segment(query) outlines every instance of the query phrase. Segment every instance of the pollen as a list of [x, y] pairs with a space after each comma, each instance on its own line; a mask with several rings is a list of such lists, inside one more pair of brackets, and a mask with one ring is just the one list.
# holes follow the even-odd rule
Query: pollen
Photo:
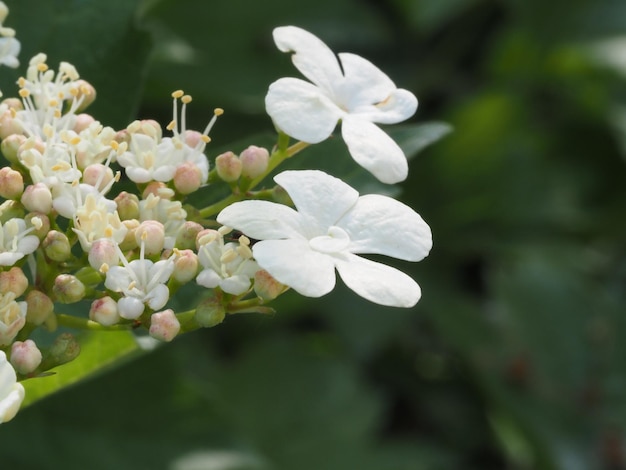
[[171, 94], [172, 98], [176, 99], [180, 98], [184, 96], [184, 94], [183, 90], [176, 90]]
[[192, 99], [191, 95], [185, 95], [181, 97], [181, 101], [183, 104], [187, 104], [191, 102], [192, 100]]
[[224, 114], [224, 110], [221, 108], [215, 108], [214, 111], [214, 115], [216, 116], [220, 116]]

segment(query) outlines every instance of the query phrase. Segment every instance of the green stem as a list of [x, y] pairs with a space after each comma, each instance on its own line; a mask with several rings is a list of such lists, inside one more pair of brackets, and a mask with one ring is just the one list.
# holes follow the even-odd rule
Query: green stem
[[56, 316], [59, 325], [72, 328], [78, 329], [100, 331], [123, 331], [132, 329], [130, 324], [120, 324], [108, 326], [101, 325], [101, 324], [94, 321], [69, 315], [65, 314], [57, 314]]

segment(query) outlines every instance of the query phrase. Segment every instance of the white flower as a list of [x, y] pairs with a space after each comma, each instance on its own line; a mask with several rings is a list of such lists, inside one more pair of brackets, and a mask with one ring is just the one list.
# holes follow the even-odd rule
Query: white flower
[[175, 244], [177, 236], [182, 229], [187, 217], [187, 213], [182, 207], [182, 202], [170, 200], [165, 197], [160, 197], [150, 193], [147, 198], [139, 202], [139, 218], [140, 222], [150, 220], [154, 220], [162, 223], [165, 230], [165, 240], [164, 247], [171, 250]]
[[251, 287], [251, 279], [259, 268], [257, 263], [252, 258], [252, 253], [249, 247], [250, 240], [245, 237], [240, 237], [238, 243], [230, 242], [225, 244], [221, 231], [207, 230], [206, 234], [199, 239], [198, 259], [204, 269], [199, 273], [196, 279], [198, 284], [208, 288], [220, 287], [225, 292], [236, 295], [243, 294]]
[[282, 78], [271, 84], [265, 100], [266, 110], [278, 128], [294, 138], [311, 143], [321, 142], [330, 136], [338, 121], [342, 120], [342, 136], [354, 160], [384, 183], [395, 183], [406, 179], [409, 166], [400, 147], [374, 123], [391, 124], [403, 121], [413, 115], [417, 107], [417, 99], [411, 92], [397, 88], [390, 78], [366, 59], [350, 53], [339, 53], [339, 62], [334, 53], [318, 38], [305, 30], [292, 26], [275, 28], [273, 35], [276, 45], [282, 52], [293, 52], [292, 59], [295, 67], [313, 83], [294, 78]]
[[117, 157], [117, 162], [124, 168], [129, 179], [136, 183], [146, 183], [154, 180], [164, 182], [170, 181], [173, 177], [178, 163], [180, 162], [172, 159], [170, 154], [159, 150], [158, 136], [153, 136], [140, 133], [132, 133], [130, 143], [128, 150]]
[[6, 355], [3, 351], [0, 351], [0, 424], [9, 421], [16, 415], [25, 396], [25, 390], [21, 383], [17, 382], [15, 370], [7, 360]]
[[26, 321], [27, 307], [27, 303], [24, 301], [19, 302], [15, 301], [15, 295], [12, 291], [7, 293], [0, 295], [0, 346], [4, 346], [9, 345], [24, 326]]
[[73, 230], [77, 235], [82, 248], [84, 251], [88, 252], [93, 242], [98, 239], [103, 238], [110, 238], [117, 243], [122, 242], [128, 230], [126, 226], [122, 223], [116, 210], [111, 211], [112, 207], [109, 200], [98, 194], [91, 192], [86, 195], [84, 203], [76, 209], [74, 216], [74, 225]]
[[16, 58], [19, 54], [21, 47], [20, 41], [13, 37], [2, 37], [0, 40], [0, 65], [5, 65], [11, 68], [17, 68], [19, 65], [19, 60]]
[[[13, 218], [0, 225], [0, 266], [12, 266], [16, 262], [25, 256], [35, 251], [39, 245], [39, 239], [34, 235], [29, 235], [34, 229], [34, 227], [27, 228], [26, 223], [23, 219]], [[41, 220], [36, 217], [32, 219], [33, 224], [40, 224]]]
[[417, 213], [407, 206], [391, 198], [380, 195], [359, 196], [358, 192], [342, 181], [321, 171], [284, 171], [273, 179], [287, 191], [298, 211], [287, 206], [266, 201], [241, 201], [226, 208], [216, 217], [219, 223], [232, 227], [259, 241], [253, 245], [253, 254], [260, 267], [266, 270], [278, 281], [309, 297], [319, 297], [331, 291], [335, 284], [335, 267], [347, 286], [361, 296], [378, 304], [410, 308], [419, 300], [421, 293], [419, 286], [407, 275], [392, 267], [357, 256], [359, 254], [382, 254], [409, 261], [419, 261], [427, 255], [432, 245], [432, 235], [429, 227]]

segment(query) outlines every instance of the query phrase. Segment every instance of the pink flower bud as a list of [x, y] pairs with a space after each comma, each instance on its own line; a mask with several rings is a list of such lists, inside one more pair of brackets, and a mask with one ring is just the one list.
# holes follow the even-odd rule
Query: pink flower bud
[[174, 269], [172, 277], [182, 284], [189, 282], [196, 277], [198, 271], [199, 263], [197, 255], [191, 249], [179, 250], [174, 262]]
[[11, 134], [2, 140], [0, 147], [1, 152], [9, 162], [18, 164], [19, 160], [18, 156], [20, 147], [22, 146], [27, 139], [24, 135], [20, 134]]
[[10, 362], [19, 374], [26, 375], [35, 371], [42, 361], [42, 354], [32, 339], [28, 339], [23, 342], [19, 341], [14, 342], [11, 347], [11, 353]]
[[103, 264], [110, 266], [116, 266], [119, 262], [119, 254], [116, 243], [112, 240], [107, 238], [102, 238], [94, 241], [91, 246], [88, 256], [88, 260], [91, 267], [99, 271]]
[[81, 111], [87, 108], [89, 105], [93, 103], [96, 98], [96, 91], [94, 87], [90, 83], [86, 81], [81, 79], [76, 81], [74, 85], [78, 85], [78, 92], [75, 99], [83, 99], [80, 105], [77, 109], [77, 111]]
[[265, 270], [259, 270], [255, 272], [254, 279], [254, 292], [265, 301], [270, 301], [274, 299], [286, 290], [286, 286], [282, 284], [275, 279]]
[[196, 237], [199, 232], [203, 230], [203, 227], [199, 223], [191, 221], [186, 221], [183, 225], [181, 229], [177, 234], [175, 246], [182, 250], [187, 249], [191, 249], [195, 247], [195, 243]]
[[165, 236], [165, 232], [163, 224], [154, 220], [148, 220], [140, 223], [135, 231], [135, 240], [138, 246], [141, 246], [143, 240], [144, 244], [144, 249], [147, 256], [161, 253], [164, 247]]
[[114, 178], [114, 174], [111, 168], [100, 163], [95, 163], [86, 167], [83, 172], [83, 182], [93, 186], [99, 191], [103, 190]]
[[252, 179], [262, 175], [267, 170], [269, 159], [269, 153], [267, 149], [251, 145], [240, 154], [240, 159], [242, 163], [242, 176]]
[[71, 255], [71, 248], [68, 237], [64, 233], [54, 230], [50, 230], [42, 242], [42, 245], [45, 253], [51, 260], [59, 262], [67, 260]]
[[183, 135], [183, 139], [186, 144], [191, 148], [195, 148], [205, 142], [203, 139], [203, 134], [197, 131], [191, 130], [186, 130]]
[[139, 199], [137, 195], [123, 191], [114, 199], [117, 205], [117, 209], [119, 216], [121, 220], [138, 219], [140, 214], [139, 211]]
[[97, 322], [105, 326], [110, 326], [119, 322], [120, 318], [117, 302], [110, 297], [106, 296], [99, 299], [94, 300], [91, 305], [89, 312], [89, 318], [93, 321]]
[[36, 184], [28, 186], [22, 195], [21, 200], [22, 203], [27, 210], [39, 212], [47, 214], [52, 210], [52, 195], [49, 188], [43, 183], [36, 183]]
[[0, 196], [6, 199], [16, 199], [20, 197], [24, 190], [24, 183], [23, 178], [20, 172], [16, 171], [9, 167], [4, 167], [0, 169]]
[[15, 112], [8, 108], [5, 112], [0, 115], [0, 138], [4, 139], [11, 135], [16, 134], [20, 134], [24, 131], [19, 121], [15, 119]]
[[29, 284], [28, 280], [20, 267], [13, 267], [8, 271], [0, 272], [0, 294], [5, 294], [12, 291], [16, 297], [21, 296], [26, 290]]
[[76, 118], [74, 124], [74, 129], [73, 127], [74, 132], [79, 133], [84, 130], [88, 128], [95, 120], [91, 115], [84, 113], [76, 114]]
[[52, 290], [55, 297], [58, 302], [67, 304], [77, 302], [83, 298], [85, 294], [85, 286], [76, 276], [69, 274], [60, 274], [55, 279]]
[[174, 186], [179, 193], [185, 195], [192, 193], [198, 189], [202, 184], [202, 174], [200, 168], [192, 162], [184, 162], [176, 168], [173, 181], [174, 182]]
[[154, 313], [151, 317], [151, 324], [149, 330], [150, 336], [161, 341], [168, 342], [172, 341], [179, 332], [180, 330], [180, 324], [172, 309], [168, 309], [158, 313]]
[[155, 195], [153, 196], [163, 197], [164, 193], [163, 192], [164, 189], [168, 189], [166, 183], [155, 181], [151, 181], [153, 182], [148, 183], [144, 190], [142, 194], [142, 199], [147, 199], [150, 194]]
[[242, 173], [242, 162], [231, 150], [216, 157], [215, 166], [218, 175], [224, 182], [234, 182], [238, 180]]
[[46, 321], [53, 313], [54, 309], [54, 305], [51, 299], [47, 295], [40, 291], [36, 290], [32, 290], [27, 293], [25, 301], [27, 305], [26, 316], [27, 321], [35, 325], [40, 325]]

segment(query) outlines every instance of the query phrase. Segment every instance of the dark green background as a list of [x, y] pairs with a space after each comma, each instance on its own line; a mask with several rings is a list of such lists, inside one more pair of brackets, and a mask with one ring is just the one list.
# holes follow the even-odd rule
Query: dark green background
[[[408, 311], [375, 307], [342, 288], [319, 300], [304, 300], [290, 292], [277, 304], [277, 316], [234, 316], [215, 328], [194, 333], [23, 410], [13, 422], [0, 426], [0, 468], [274, 470], [585, 469], [626, 469], [626, 342], [626, 217], [626, 44], [616, 46], [622, 61], [613, 64], [597, 45], [626, 34], [626, 2], [619, 0], [371, 0], [235, 1], [167, 0], [140, 3], [126, 0], [5, 0], [12, 10], [6, 24], [15, 27], [23, 44], [21, 72], [1, 70], [0, 86], [7, 97], [31, 55], [43, 49], [54, 63], [70, 60], [99, 93], [91, 112], [104, 123], [120, 128], [136, 117], [170, 121], [170, 92], [181, 87], [195, 98], [188, 112], [192, 127], [202, 128], [217, 106], [227, 110], [212, 132], [209, 157], [226, 148], [242, 151], [240, 140], [257, 133], [272, 137], [272, 125], [263, 108], [263, 97], [270, 82], [282, 76], [298, 76], [286, 55], [275, 50], [270, 33], [275, 25], [294, 24], [309, 29], [336, 50], [361, 54], [380, 66], [399, 86], [414, 91], [421, 103], [413, 122], [446, 121], [455, 131], [414, 158], [401, 197], [429, 221], [435, 238], [432, 254], [420, 264], [396, 263], [419, 281], [425, 295], [416, 307]], [[351, 163], [343, 145], [321, 143], [314, 156]]]

